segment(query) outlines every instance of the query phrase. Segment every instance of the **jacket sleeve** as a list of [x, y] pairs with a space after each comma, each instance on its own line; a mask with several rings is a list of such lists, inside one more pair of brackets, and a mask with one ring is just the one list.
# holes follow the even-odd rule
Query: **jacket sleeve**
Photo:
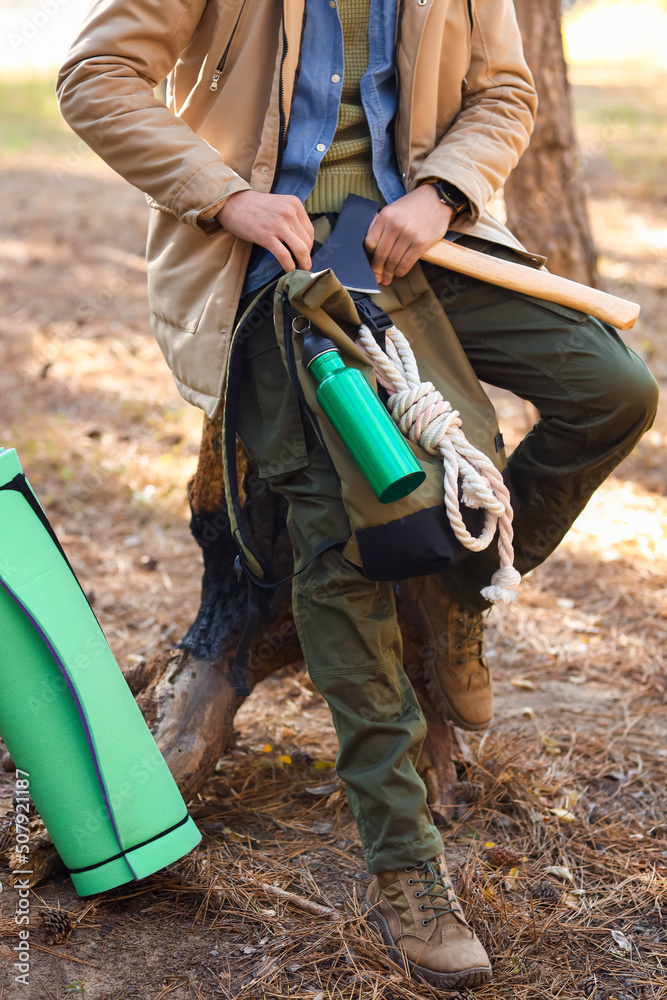
[[529, 142], [537, 107], [537, 98], [532, 75], [525, 60], [520, 32], [512, 0], [478, 0], [474, 5], [470, 67], [464, 86], [460, 111], [440, 141], [424, 161], [414, 179], [413, 187], [428, 178], [440, 178], [453, 184], [468, 197], [471, 208], [471, 223], [476, 223], [488, 201], [503, 185]]
[[224, 163], [218, 152], [154, 96], [154, 88], [169, 74], [192, 35], [202, 15], [207, 0], [96, 0], [58, 75], [57, 89], [60, 111], [72, 129], [118, 173], [149, 196], [155, 204], [173, 213], [179, 220], [207, 233], [219, 230], [217, 223], [207, 225], [204, 219], [214, 216], [229, 195], [250, 188], [249, 183]]

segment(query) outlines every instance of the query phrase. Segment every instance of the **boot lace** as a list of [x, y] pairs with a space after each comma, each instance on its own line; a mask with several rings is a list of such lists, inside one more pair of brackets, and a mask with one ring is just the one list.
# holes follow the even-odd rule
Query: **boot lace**
[[423, 886], [422, 890], [415, 893], [416, 898], [429, 897], [430, 903], [421, 903], [420, 908], [423, 912], [429, 909], [433, 911], [432, 916], [423, 919], [422, 923], [425, 927], [432, 921], [443, 915], [450, 913], [463, 913], [455, 897], [452, 882], [446, 881], [448, 877], [446, 871], [438, 871], [431, 861], [424, 861], [405, 871], [408, 872], [415, 872], [417, 876], [408, 880], [408, 883], [418, 882]]
[[[461, 628], [456, 630], [456, 651], [461, 652], [465, 649], [468, 653], [468, 659], [481, 659], [484, 651], [484, 617], [482, 613], [467, 612], [462, 609], [455, 623]], [[466, 661], [459, 657], [457, 662], [460, 666]]]

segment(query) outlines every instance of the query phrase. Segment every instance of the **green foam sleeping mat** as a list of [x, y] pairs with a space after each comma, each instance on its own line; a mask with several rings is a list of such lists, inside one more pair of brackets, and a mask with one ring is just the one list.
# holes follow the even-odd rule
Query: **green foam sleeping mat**
[[28, 773], [30, 795], [80, 896], [94, 894], [149, 875], [188, 853], [201, 839], [176, 784], [112, 654], [100, 626], [39, 503], [23, 473], [15, 449], [0, 450], [0, 733], [18, 769]]

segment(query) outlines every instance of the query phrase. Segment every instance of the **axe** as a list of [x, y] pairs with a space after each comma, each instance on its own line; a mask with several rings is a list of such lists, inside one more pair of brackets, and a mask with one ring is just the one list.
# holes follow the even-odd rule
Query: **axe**
[[[609, 323], [621, 331], [634, 327], [640, 311], [638, 304], [530, 266], [506, 261], [457, 244], [447, 239], [441, 239], [422, 255], [421, 260], [518, 292], [575, 309]], [[378, 203], [350, 194], [341, 210], [334, 232], [312, 258], [312, 271], [331, 268], [340, 282], [350, 291], [376, 295], [380, 291], [363, 248], [363, 242], [371, 222], [379, 207]]]

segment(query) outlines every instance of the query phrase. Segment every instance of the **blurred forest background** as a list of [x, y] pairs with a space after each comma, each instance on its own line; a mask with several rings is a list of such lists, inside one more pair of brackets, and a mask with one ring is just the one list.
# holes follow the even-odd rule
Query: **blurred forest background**
[[[483, 998], [595, 997], [599, 1000], [663, 1000], [667, 995], [667, 819], [666, 814], [667, 638], [667, 407], [663, 401], [655, 427], [595, 496], [555, 556], [526, 579], [520, 604], [489, 616], [489, 656], [498, 696], [497, 721], [489, 734], [461, 741], [461, 801], [444, 835], [471, 917], [495, 957], [496, 981], [476, 994]], [[202, 415], [181, 400], [148, 327], [144, 255], [145, 199], [102, 164], [60, 121], [54, 95], [55, 70], [88, 7], [87, 0], [0, 0], [0, 445], [14, 447], [78, 574], [123, 670], [132, 671], [184, 635], [199, 605], [201, 559], [188, 528], [186, 486], [197, 465]], [[406, 1000], [433, 995], [375, 961], [362, 925], [347, 926], [355, 946], [344, 946], [335, 921], [325, 924], [240, 886], [238, 875], [252, 875], [348, 913], [364, 868], [355, 829], [333, 769], [337, 744], [328, 713], [299, 663], [262, 683], [236, 716], [237, 741], [192, 807], [206, 836], [203, 848], [165, 873], [95, 901], [79, 900], [62, 874], [36, 890], [35, 913], [61, 906], [74, 925], [67, 945], [45, 941], [35, 955], [35, 998], [84, 995], [97, 1000], [234, 996]], [[642, 318], [624, 338], [646, 360], [664, 389], [667, 376], [667, 1], [594, 0], [563, 4], [565, 39], [582, 176], [602, 287], [642, 303]], [[0, 893], [0, 1000], [14, 1000], [11, 982], [13, 893]], [[525, 434], [531, 416], [519, 399], [495, 392], [501, 426], [511, 447]], [[509, 872], [487, 862], [492, 844], [501, 844], [517, 855]], [[0, 815], [11, 806], [9, 775], [0, 800]]]

